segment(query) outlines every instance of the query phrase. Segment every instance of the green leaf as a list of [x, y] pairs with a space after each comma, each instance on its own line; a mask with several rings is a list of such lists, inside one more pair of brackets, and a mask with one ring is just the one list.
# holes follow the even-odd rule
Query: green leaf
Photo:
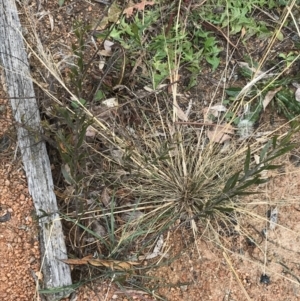
[[[237, 186], [237, 191], [241, 191], [248, 187], [249, 187], [255, 184], [257, 185], [267, 182], [263, 180], [266, 180], [264, 179], [260, 179], [259, 176], [256, 176], [256, 177], [247, 181], [242, 185], [238, 187]], [[269, 180], [267, 179], [266, 179], [267, 181]]]
[[243, 89], [239, 87], [232, 87], [225, 90], [225, 91], [228, 96], [236, 97], [241, 91]]
[[67, 121], [67, 124], [71, 129], [73, 125], [73, 119], [72, 121], [71, 116], [73, 117], [71, 112], [66, 109], [67, 108], [56, 107], [56, 108], [58, 112], [63, 118], [66, 123]]
[[58, 3], [60, 7], [64, 4], [65, 0], [58, 0]]
[[260, 156], [260, 163], [262, 163], [265, 157], [265, 156], [269, 150], [271, 143], [271, 141], [268, 141], [261, 151]]
[[290, 145], [289, 145], [279, 150], [273, 155], [272, 155], [264, 160], [264, 163], [272, 160], [283, 155], [284, 154], [285, 154], [292, 150], [297, 146], [299, 145], [297, 144], [292, 144]]
[[[72, 101], [71, 104], [71, 106], [75, 109], [79, 108], [80, 106], [78, 103], [78, 101]], [[86, 104], [86, 100], [82, 98], [80, 98], [79, 101], [83, 106]]]
[[266, 165], [265, 167], [264, 165], [264, 170], [274, 170], [279, 168], [283, 165]]
[[96, 92], [94, 99], [95, 97], [95, 101], [100, 101], [104, 99], [105, 95], [103, 91], [99, 90]]
[[244, 196], [249, 195], [260, 194], [263, 192], [253, 192], [243, 191], [239, 191], [235, 194], [237, 195], [241, 195], [239, 196], [246, 195]]
[[246, 152], [246, 157], [244, 165], [244, 171], [245, 175], [249, 170], [250, 162], [251, 155], [250, 148], [248, 145], [247, 154]]
[[213, 208], [216, 208], [214, 209], [219, 211], [222, 212], [227, 212], [225, 213], [230, 212], [234, 211], [234, 208], [222, 207], [217, 206]]
[[219, 66], [220, 60], [218, 57], [214, 56], [206, 56], [206, 60], [212, 67], [212, 71], [215, 71], [218, 66]]
[[38, 210], [41, 212], [42, 212], [42, 214], [37, 216], [37, 217], [35, 218], [40, 219], [44, 217], [48, 217], [51, 216], [51, 213], [47, 213], [45, 210], [41, 209]]
[[223, 190], [223, 193], [225, 193], [232, 189], [236, 184], [238, 180], [240, 173], [241, 172], [238, 172], [235, 174], [227, 181]]
[[76, 184], [75, 180], [72, 178], [72, 177], [67, 171], [63, 165], [62, 164], [61, 169], [62, 173], [67, 183], [68, 182], [70, 184]]
[[277, 34], [276, 38], [280, 41], [283, 41], [284, 37], [282, 32], [280, 30]]
[[276, 147], [278, 137], [276, 134], [272, 139], [272, 144], [274, 150]]
[[82, 144], [85, 137], [86, 131], [89, 125], [93, 124], [92, 123], [91, 121], [85, 121], [85, 117], [86, 116], [82, 117], [80, 121], [81, 125], [81, 127], [79, 129], [80, 133], [79, 131], [79, 138], [77, 144], [77, 148], [81, 147]]

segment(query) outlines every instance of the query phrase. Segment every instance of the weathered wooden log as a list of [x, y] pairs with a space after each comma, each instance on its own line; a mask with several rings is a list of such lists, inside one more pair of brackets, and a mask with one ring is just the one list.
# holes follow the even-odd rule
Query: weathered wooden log
[[[40, 116], [31, 79], [27, 57], [21, 32], [21, 27], [15, 2], [15, 0], [0, 0], [0, 67], [4, 70], [6, 91], [11, 100], [11, 105], [14, 118], [17, 124], [18, 144], [21, 153], [24, 169], [27, 177], [28, 187], [34, 203], [37, 215], [41, 215], [42, 212], [49, 213], [39, 219], [40, 232], [41, 258], [42, 269], [44, 280], [44, 287], [48, 289], [71, 285], [72, 283], [69, 266], [59, 260], [67, 258], [66, 247], [63, 234], [61, 222], [57, 213], [58, 210], [51, 171], [49, 159], [46, 149], [45, 143], [36, 139], [36, 133], [42, 132], [40, 121]], [[56, 300], [68, 294], [69, 290], [67, 289], [58, 293], [54, 293], [46, 296], [49, 301]]]

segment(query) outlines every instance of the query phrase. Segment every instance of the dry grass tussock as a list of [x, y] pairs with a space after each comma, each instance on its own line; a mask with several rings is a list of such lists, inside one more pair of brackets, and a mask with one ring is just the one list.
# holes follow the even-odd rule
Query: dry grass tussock
[[[31, 34], [36, 46], [28, 45], [29, 49], [44, 69], [51, 74], [64, 90], [71, 102], [77, 102], [79, 109], [74, 110], [68, 105], [66, 111], [72, 121], [84, 114], [89, 124], [88, 130], [92, 132], [92, 138], [85, 137], [82, 148], [96, 162], [101, 162], [102, 170], [90, 168], [89, 157], [85, 159], [87, 166], [84, 170], [82, 178], [73, 185], [76, 190], [91, 195], [88, 189], [96, 183], [101, 183], [102, 194], [90, 204], [90, 199], [80, 195], [82, 210], [76, 218], [64, 212], [63, 216], [81, 225], [80, 243], [89, 250], [101, 250], [105, 257], [126, 260], [132, 260], [148, 253], [155, 244], [159, 236], [179, 223], [191, 226], [193, 235], [199, 231], [199, 226], [210, 230], [209, 237], [214, 239], [218, 244], [223, 245], [219, 229], [230, 228], [234, 220], [243, 220], [246, 215], [266, 223], [268, 219], [255, 209], [255, 204], [249, 205], [249, 200], [244, 195], [260, 192], [260, 184], [266, 182], [261, 172], [278, 167], [271, 165], [271, 161], [294, 147], [291, 143], [289, 133], [277, 129], [260, 139], [255, 139], [255, 131], [246, 139], [240, 139], [230, 120], [226, 121], [221, 113], [211, 126], [204, 119], [199, 126], [180, 122], [185, 114], [179, 106], [179, 96], [177, 83], [178, 73], [170, 72], [171, 85], [139, 98], [135, 93], [128, 102], [106, 110], [99, 115], [92, 106], [82, 104], [77, 97], [67, 86], [60, 72], [60, 68], [44, 49], [33, 25]], [[251, 86], [251, 81], [228, 110], [233, 112], [234, 117], [238, 116], [244, 105], [243, 100]], [[136, 112], [140, 122], [128, 124], [121, 119], [129, 108]], [[56, 107], [67, 107], [39, 82], [33, 79], [38, 86], [56, 103]], [[229, 134], [231, 143], [226, 147], [213, 138], [221, 132], [221, 136]], [[263, 67], [276, 36], [274, 33], [274, 39], [261, 61], [257, 71]], [[251, 238], [248, 228], [240, 222], [240, 232]], [[291, 14], [291, 5], [283, 16], [280, 28]], [[84, 235], [94, 236], [98, 240], [83, 240]], [[98, 231], [92, 226], [96, 219], [102, 231]], [[252, 86], [258, 82], [254, 74]], [[214, 98], [209, 106], [213, 106], [217, 102]], [[95, 141], [101, 144], [101, 149], [97, 148]], [[277, 131], [282, 133], [272, 140]], [[128, 92], [125, 87], [117, 87], [123, 91]], [[259, 158], [258, 162], [254, 160], [255, 153]], [[215, 129], [208, 138], [211, 127]], [[177, 65], [179, 71], [180, 58], [178, 58]], [[286, 67], [277, 76], [284, 74]], [[255, 100], [256, 96], [248, 102]]]

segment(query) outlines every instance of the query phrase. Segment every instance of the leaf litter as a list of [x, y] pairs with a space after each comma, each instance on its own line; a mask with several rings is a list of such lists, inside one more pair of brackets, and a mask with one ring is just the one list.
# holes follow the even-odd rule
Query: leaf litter
[[278, 210], [276, 206], [275, 208], [271, 210], [270, 214], [269, 225], [270, 230], [274, 230], [278, 221]]
[[214, 125], [210, 127], [211, 128], [207, 130], [207, 137], [208, 137], [210, 141], [218, 143], [223, 143], [226, 141], [231, 139], [233, 134], [235, 133], [235, 130], [233, 126], [229, 124], [225, 124], [223, 125]]
[[279, 87], [273, 90], [268, 91], [263, 101], [263, 109], [265, 110], [268, 105], [277, 93], [278, 92], [283, 88], [281, 87]]
[[142, 1], [138, 3], [134, 3], [131, 1], [129, 2], [129, 6], [125, 9], [123, 13], [125, 14], [127, 18], [129, 18], [133, 16], [135, 9], [138, 12], [144, 11], [145, 7], [146, 6], [148, 5], [153, 6], [155, 3], [155, 1], [151, 1], [143, 0]]

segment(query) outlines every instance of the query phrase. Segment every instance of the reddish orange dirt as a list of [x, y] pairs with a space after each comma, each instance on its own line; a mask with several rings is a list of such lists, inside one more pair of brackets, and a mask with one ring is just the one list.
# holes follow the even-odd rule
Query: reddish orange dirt
[[0, 190], [1, 194], [0, 203], [0, 220], [7, 218], [7, 221], [0, 222], [0, 264], [1, 268], [0, 273], [0, 300], [33, 300], [36, 295], [35, 281], [38, 277], [39, 273], [40, 258], [38, 234], [37, 226], [32, 217], [33, 212], [33, 204], [28, 191], [26, 181], [19, 156], [16, 152], [16, 144], [9, 133], [12, 131], [12, 121], [9, 106], [9, 102], [1, 98], [5, 96], [0, 87], [0, 105], [1, 110], [0, 129]]

